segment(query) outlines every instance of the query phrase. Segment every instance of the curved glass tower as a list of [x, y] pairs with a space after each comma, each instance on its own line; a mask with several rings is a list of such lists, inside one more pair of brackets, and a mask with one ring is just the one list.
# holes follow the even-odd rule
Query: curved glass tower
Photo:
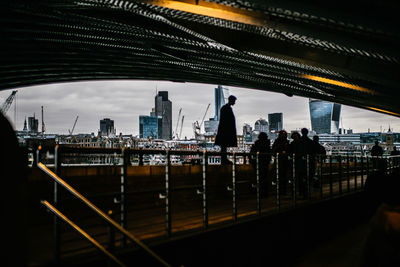
[[339, 125], [341, 109], [341, 105], [339, 104], [324, 101], [315, 99], [309, 99], [309, 103], [311, 122], [312, 130], [318, 134], [325, 133], [331, 134], [329, 133], [339, 133]]

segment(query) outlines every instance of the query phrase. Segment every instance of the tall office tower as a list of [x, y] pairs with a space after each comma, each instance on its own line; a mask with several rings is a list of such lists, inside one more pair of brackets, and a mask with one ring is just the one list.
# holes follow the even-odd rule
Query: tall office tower
[[227, 88], [225, 88], [220, 85], [219, 84], [217, 88], [215, 88], [215, 114], [214, 119], [215, 121], [219, 121], [220, 117], [220, 108], [228, 102], [227, 100], [229, 96], [229, 89]]
[[102, 136], [108, 136], [114, 134], [115, 134], [114, 125], [114, 121], [108, 118], [104, 118], [103, 120], [100, 120], [100, 131]]
[[139, 118], [139, 134], [140, 138], [146, 138], [161, 139], [162, 137], [162, 117], [160, 116], [150, 116], [140, 115]]
[[269, 131], [272, 132], [279, 131], [283, 129], [283, 113], [270, 113], [269, 115], [268, 113]]
[[38, 126], [39, 124], [38, 119], [35, 118], [35, 113], [33, 117], [28, 117], [28, 128], [30, 132], [32, 132], [37, 133], [38, 131]]
[[245, 142], [252, 142], [252, 128], [249, 124], [245, 123], [243, 127], [243, 137]]
[[334, 133], [339, 134], [339, 125], [341, 109], [341, 104], [338, 104], [316, 99], [309, 99], [309, 103], [311, 123], [312, 129], [314, 131], [318, 134], [326, 133], [331, 134], [329, 133]]
[[261, 118], [255, 122], [254, 130], [259, 132], [263, 132], [268, 133], [269, 129], [269, 125], [267, 121], [264, 119]]
[[162, 134], [161, 138], [165, 140], [171, 140], [172, 138], [172, 103], [168, 98], [168, 91], [159, 91], [155, 98], [155, 109], [154, 111], [156, 116], [158, 116], [162, 117], [162, 131], [161, 129]]

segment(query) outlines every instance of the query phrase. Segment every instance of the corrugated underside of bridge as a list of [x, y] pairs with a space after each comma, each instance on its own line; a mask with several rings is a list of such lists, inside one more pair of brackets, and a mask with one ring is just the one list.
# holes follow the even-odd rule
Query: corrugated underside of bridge
[[321, 99], [374, 110], [400, 117], [399, 92], [399, 29], [395, 26], [399, 10], [396, 1], [306, 1], [182, 0], [178, 1], [168, 0], [43, 0], [39, 1], [13, 0], [0, 3], [1, 43], [0, 90], [46, 83], [83, 80], [118, 79], [165, 80], [181, 82], [194, 82], [250, 88]]

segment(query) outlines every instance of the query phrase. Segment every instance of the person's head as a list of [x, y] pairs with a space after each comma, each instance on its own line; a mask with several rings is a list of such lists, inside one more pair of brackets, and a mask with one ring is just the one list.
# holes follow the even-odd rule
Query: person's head
[[375, 142], [375, 145], [379, 145], [379, 141], [377, 139]]
[[279, 130], [278, 137], [278, 138], [285, 139], [287, 138], [287, 132], [285, 130], [281, 130], [280, 132]]
[[395, 145], [393, 148], [393, 151], [397, 151], [397, 149]]
[[315, 135], [313, 137], [313, 141], [315, 142], [319, 142], [319, 136]]
[[264, 141], [268, 140], [268, 135], [264, 132], [260, 132], [259, 136], [258, 134], [258, 139], [262, 141]]
[[300, 134], [296, 131], [291, 134], [291, 138], [294, 140], [298, 140], [300, 138]]
[[228, 98], [228, 102], [231, 106], [235, 104], [237, 98], [233, 95], [230, 95]]
[[307, 136], [308, 134], [308, 129], [306, 128], [302, 128], [301, 131], [302, 136]]

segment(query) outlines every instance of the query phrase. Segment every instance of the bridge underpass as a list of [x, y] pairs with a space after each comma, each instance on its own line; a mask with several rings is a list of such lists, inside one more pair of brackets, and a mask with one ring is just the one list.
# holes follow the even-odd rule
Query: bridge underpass
[[[2, 34], [0, 54], [0, 89], [5, 90], [25, 86], [57, 82], [108, 79], [135, 79], [209, 83], [271, 91], [326, 100], [376, 111], [395, 116], [400, 116], [399, 93], [397, 89], [399, 82], [399, 30], [396, 26], [399, 4], [395, 1], [363, 1], [362, 10], [358, 1], [339, 1], [331, 2], [309, 1], [302, 3], [295, 1], [220, 1], [216, 0], [202, 1], [122, 1], [92, 0], [70, 1], [34, 1], [16, 0], [1, 3], [0, 17]], [[1, 136], [8, 154], [2, 154], [1, 162], [3, 170], [12, 169], [14, 180], [5, 180], [5, 188], [16, 188], [2, 193], [5, 214], [16, 220], [3, 222], [7, 231], [5, 240], [9, 240], [10, 253], [6, 252], [15, 265], [25, 260], [22, 251], [25, 243], [23, 234], [25, 227], [24, 206], [27, 195], [22, 189], [27, 176], [24, 170], [25, 162], [17, 152], [15, 136], [11, 133], [9, 125], [1, 115]]]

